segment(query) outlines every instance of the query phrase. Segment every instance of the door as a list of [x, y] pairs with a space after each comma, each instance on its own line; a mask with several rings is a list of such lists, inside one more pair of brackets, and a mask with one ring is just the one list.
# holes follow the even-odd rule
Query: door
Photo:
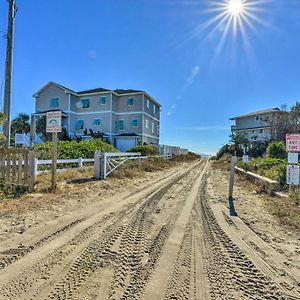
[[132, 147], [136, 146], [136, 139], [134, 138], [117, 138], [116, 141], [116, 147], [119, 151], [124, 152], [128, 149]]

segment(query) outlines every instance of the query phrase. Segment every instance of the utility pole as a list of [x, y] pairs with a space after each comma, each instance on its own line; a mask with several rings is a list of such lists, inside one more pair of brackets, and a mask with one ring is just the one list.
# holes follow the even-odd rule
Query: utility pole
[[7, 117], [6, 121], [4, 122], [3, 127], [4, 135], [6, 136], [5, 149], [9, 149], [10, 145], [11, 117], [11, 93], [12, 71], [13, 45], [14, 20], [16, 12], [16, 7], [15, 0], [6, 0], [9, 2], [8, 25], [8, 30], [6, 35], [7, 43], [6, 57], [5, 74], [4, 100], [4, 113]]

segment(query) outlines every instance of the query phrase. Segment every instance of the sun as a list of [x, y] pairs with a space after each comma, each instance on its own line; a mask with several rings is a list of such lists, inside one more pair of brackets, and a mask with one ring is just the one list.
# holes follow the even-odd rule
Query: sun
[[241, 0], [230, 0], [227, 4], [228, 13], [232, 15], [233, 16], [238, 16], [244, 12], [245, 10], [245, 6], [243, 1]]

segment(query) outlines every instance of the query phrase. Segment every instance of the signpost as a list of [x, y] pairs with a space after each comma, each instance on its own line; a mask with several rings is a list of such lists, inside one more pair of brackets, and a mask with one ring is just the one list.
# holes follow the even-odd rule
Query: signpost
[[287, 134], [286, 137], [286, 148], [288, 152], [288, 162], [286, 174], [286, 182], [289, 186], [289, 194], [291, 194], [292, 186], [299, 186], [299, 169], [298, 162], [299, 158], [298, 156], [298, 152], [300, 152], [300, 134]]
[[235, 171], [235, 167], [237, 162], [237, 158], [236, 153], [233, 157], [232, 155], [231, 163], [230, 174], [229, 191], [229, 199], [228, 197], [229, 205], [229, 210], [230, 216], [237, 216], [237, 214], [234, 207], [233, 197], [234, 183]]
[[249, 162], [249, 156], [244, 154], [242, 160], [243, 158], [243, 163], [245, 164]]
[[46, 132], [48, 133], [52, 133], [52, 189], [53, 193], [56, 189], [57, 173], [57, 133], [61, 132], [61, 111], [48, 111], [46, 117]]

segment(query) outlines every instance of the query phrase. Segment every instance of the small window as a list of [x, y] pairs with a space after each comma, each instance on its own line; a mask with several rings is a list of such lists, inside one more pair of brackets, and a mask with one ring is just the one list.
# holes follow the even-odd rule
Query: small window
[[119, 120], [118, 123], [118, 130], [124, 130], [125, 126], [125, 121], [123, 120]]
[[100, 103], [100, 105], [105, 105], [106, 103], [106, 96], [101, 96], [99, 101]]
[[152, 133], [154, 133], [155, 127], [155, 125], [153, 121], [152, 123]]
[[260, 129], [260, 131], [258, 131], [262, 134], [263, 133], [263, 129]]
[[132, 127], [138, 127], [138, 119], [133, 119], [132, 122]]
[[134, 98], [128, 98], [128, 106], [133, 106], [134, 104]]
[[259, 120], [259, 116], [256, 116], [256, 120], [258, 121]]
[[156, 105], [154, 103], [153, 108], [153, 113], [156, 114]]
[[149, 126], [149, 120], [147, 118], [145, 121], [145, 126], [147, 130]]
[[80, 130], [84, 128], [84, 120], [77, 120], [76, 125], [75, 129], [76, 128], [78, 130]]
[[86, 109], [90, 107], [90, 100], [88, 99], [81, 99], [81, 107], [84, 109]]
[[159, 133], [159, 124], [157, 124], [157, 133]]
[[93, 125], [96, 126], [100, 126], [101, 124], [101, 119], [94, 119], [93, 121]]
[[150, 108], [150, 101], [151, 100], [147, 99], [147, 108]]
[[255, 132], [255, 130], [252, 130], [252, 134], [256, 133]]
[[59, 98], [52, 98], [50, 101], [50, 106], [51, 108], [55, 108], [59, 107]]

